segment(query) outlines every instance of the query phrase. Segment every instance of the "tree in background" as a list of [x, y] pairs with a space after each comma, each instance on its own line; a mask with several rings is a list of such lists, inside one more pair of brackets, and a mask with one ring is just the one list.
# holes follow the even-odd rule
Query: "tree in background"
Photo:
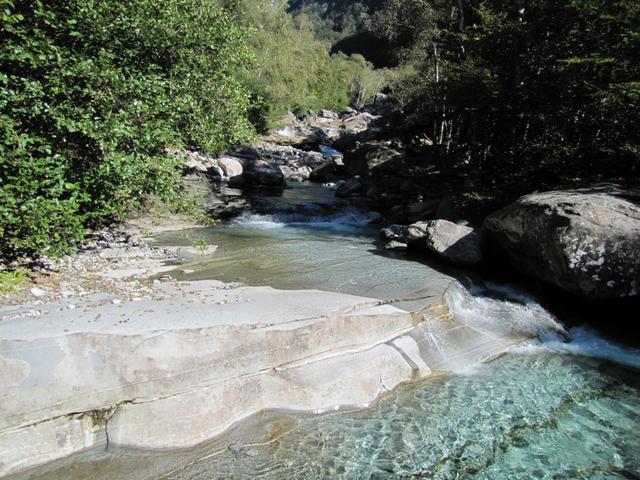
[[385, 4], [384, 0], [289, 0], [289, 12], [295, 16], [302, 14], [307, 15], [311, 20], [315, 30], [317, 38], [334, 44], [346, 37], [354, 35], [367, 30], [370, 15]]
[[240, 23], [251, 30], [249, 43], [256, 58], [255, 65], [242, 69], [242, 76], [252, 92], [254, 101], [253, 120], [260, 129], [264, 130], [276, 127], [284, 114], [290, 111], [302, 116], [310, 110], [319, 110], [325, 108], [341, 110], [352, 104], [362, 104], [370, 100], [376, 92], [376, 86], [384, 84], [384, 72], [374, 72], [373, 66], [360, 56], [330, 55], [330, 43], [317, 39], [311, 19], [302, 13], [293, 18], [287, 13], [287, 0], [246, 0], [243, 4], [239, 18]]
[[398, 57], [409, 73], [396, 83], [394, 91], [403, 103], [409, 130], [427, 135], [434, 143], [443, 145], [454, 159], [463, 159], [470, 169], [489, 171], [497, 183], [506, 181], [524, 190], [541, 186], [638, 175], [639, 163], [640, 36], [637, 27], [640, 21], [639, 1], [567, 0], [504, 1], [500, 0], [391, 0], [374, 21], [379, 33], [394, 42]]

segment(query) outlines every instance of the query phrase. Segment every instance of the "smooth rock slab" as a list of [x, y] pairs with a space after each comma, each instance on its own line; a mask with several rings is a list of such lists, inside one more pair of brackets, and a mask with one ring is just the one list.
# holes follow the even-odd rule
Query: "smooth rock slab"
[[[70, 311], [62, 299], [42, 306], [43, 314], [36, 318], [20, 317], [21, 307], [9, 309], [14, 316], [0, 323], [0, 476], [19, 471], [95, 446], [107, 444], [146, 449], [187, 448], [213, 438], [239, 421], [268, 408], [324, 412], [348, 405], [363, 408], [396, 386], [437, 373], [455, 371], [494, 357], [535, 334], [512, 329], [508, 310], [491, 310], [481, 317], [467, 314], [474, 311], [474, 300], [458, 284], [450, 296], [452, 306], [462, 305], [458, 319], [444, 301], [433, 303], [426, 312], [410, 313], [374, 299], [319, 291], [280, 291], [265, 287], [237, 287], [208, 281], [159, 285], [156, 298], [113, 304], [107, 294], [74, 299], [78, 307]], [[504, 326], [497, 328], [492, 319], [505, 317]]]
[[47, 304], [42, 315], [35, 319], [21, 318], [19, 309], [14, 309], [15, 320], [3, 320], [0, 328], [0, 475], [61, 457], [106, 441], [106, 423], [112, 443], [143, 448], [170, 448], [190, 446], [213, 437], [238, 420], [265, 408], [286, 408], [310, 410], [331, 408], [337, 404], [366, 403], [375, 399], [381, 391], [411, 379], [412, 369], [397, 351], [383, 345], [414, 327], [413, 315], [371, 299], [317, 291], [281, 291], [259, 287], [232, 288], [216, 282], [159, 285], [164, 297], [114, 304], [106, 295], [75, 300], [76, 309], [68, 310], [64, 301]]

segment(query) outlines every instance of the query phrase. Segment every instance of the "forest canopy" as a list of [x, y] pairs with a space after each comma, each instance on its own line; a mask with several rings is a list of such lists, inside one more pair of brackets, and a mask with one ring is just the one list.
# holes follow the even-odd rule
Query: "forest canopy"
[[536, 188], [567, 183], [581, 184], [593, 180], [619, 180], [639, 174], [640, 162], [640, 3], [636, 0], [536, 0], [532, 1], [474, 0], [389, 0], [384, 8], [376, 12], [370, 25], [395, 45], [395, 54], [408, 73], [394, 85], [394, 93], [403, 105], [405, 130], [423, 135], [436, 144], [445, 146], [452, 160], [464, 160], [470, 169], [489, 171], [498, 182], [508, 178], [511, 183]]
[[67, 253], [80, 241], [86, 228], [120, 219], [151, 196], [169, 202], [178, 198], [181, 161], [164, 153], [169, 146], [215, 154], [275, 127], [289, 110], [301, 116], [312, 110], [364, 105], [378, 90], [390, 91], [400, 106], [392, 135], [443, 151], [449, 168], [481, 177], [494, 188], [521, 193], [546, 186], [573, 185], [638, 177], [640, 169], [640, 0], [243, 0], [0, 0], [0, 258]]

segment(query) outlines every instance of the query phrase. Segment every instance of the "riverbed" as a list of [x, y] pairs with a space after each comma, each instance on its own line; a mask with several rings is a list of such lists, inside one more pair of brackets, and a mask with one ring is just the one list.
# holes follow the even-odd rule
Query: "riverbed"
[[316, 289], [377, 298], [408, 310], [417, 310], [432, 301], [428, 293], [444, 288], [454, 276], [464, 287], [450, 291], [448, 300], [454, 314], [492, 329], [498, 334], [516, 327], [532, 329], [536, 338], [491, 362], [459, 370], [396, 389], [367, 409], [340, 409], [330, 412], [263, 412], [238, 425], [220, 437], [195, 449], [166, 452], [143, 452], [111, 447], [86, 452], [15, 477], [62, 479], [137, 479], [164, 478], [178, 480], [237, 478], [298, 479], [467, 478], [638, 478], [640, 474], [640, 351], [632, 347], [615, 344], [585, 325], [566, 328], [532, 296], [508, 285], [485, 282], [465, 272], [383, 249], [377, 239], [376, 215], [348, 204], [335, 204], [331, 190], [318, 186], [297, 185], [278, 194], [254, 198], [254, 210], [227, 224], [159, 235], [155, 245], [219, 245], [215, 255], [203, 262], [175, 266], [171, 274], [179, 280], [211, 279], [286, 289]]

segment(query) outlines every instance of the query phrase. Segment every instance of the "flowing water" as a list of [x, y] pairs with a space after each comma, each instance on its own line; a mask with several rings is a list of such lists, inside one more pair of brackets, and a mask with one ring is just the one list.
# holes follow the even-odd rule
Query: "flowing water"
[[375, 230], [368, 224], [375, 218], [352, 208], [336, 210], [326, 191], [313, 187], [298, 187], [268, 201], [276, 213], [249, 213], [231, 224], [159, 237], [159, 245], [189, 244], [200, 240], [221, 246], [216, 255], [196, 265], [178, 266], [174, 274], [185, 279], [212, 278], [285, 288], [316, 288], [390, 299], [410, 308], [428, 301], [431, 294], [450, 282], [452, 273], [467, 285], [448, 289], [447, 300], [455, 315], [502, 336], [513, 330], [526, 331], [536, 338], [497, 360], [397, 389], [367, 410], [334, 412], [322, 415], [285, 412], [264, 412], [237, 426], [218, 439], [194, 449], [162, 453], [140, 452], [112, 448], [84, 453], [23, 475], [18, 478], [85, 479], [152, 479], [191, 480], [245, 478], [276, 479], [389, 479], [393, 478], [482, 479], [640, 479], [640, 350], [608, 341], [586, 326], [566, 329], [530, 296], [505, 286], [472, 281], [453, 271], [443, 272], [424, 263], [381, 252], [375, 243]]

